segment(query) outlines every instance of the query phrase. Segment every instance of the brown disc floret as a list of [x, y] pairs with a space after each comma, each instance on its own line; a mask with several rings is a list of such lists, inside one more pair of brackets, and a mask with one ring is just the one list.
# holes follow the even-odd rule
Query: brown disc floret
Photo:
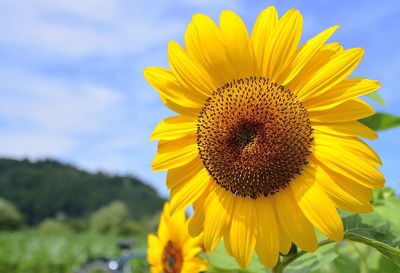
[[168, 273], [180, 273], [182, 268], [183, 262], [183, 257], [181, 248], [175, 243], [170, 240], [171, 241], [168, 241], [164, 248], [162, 255], [162, 260], [163, 272]]
[[199, 153], [205, 167], [218, 185], [236, 195], [254, 198], [276, 193], [287, 186], [296, 174], [300, 174], [304, 166], [308, 163], [307, 159], [311, 152], [312, 136], [312, 131], [307, 110], [291, 91], [263, 77], [251, 77], [232, 81], [219, 88], [207, 99], [198, 119], [197, 140]]

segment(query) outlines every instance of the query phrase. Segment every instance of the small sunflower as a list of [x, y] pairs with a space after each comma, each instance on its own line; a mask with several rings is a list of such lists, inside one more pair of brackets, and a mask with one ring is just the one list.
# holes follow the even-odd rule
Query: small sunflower
[[170, 69], [154, 67], [146, 69], [144, 74], [151, 85], [159, 91], [162, 101], [178, 115], [163, 120], [155, 129], [151, 138], [160, 140], [152, 166], [155, 171], [168, 170], [167, 184], [171, 191], [171, 207], [173, 211], [193, 204], [194, 216], [189, 224], [189, 230], [194, 236], [204, 230], [204, 246], [209, 251], [213, 251], [222, 238], [227, 250], [242, 267], [247, 267], [255, 250], [266, 267], [273, 267], [277, 262], [280, 252], [284, 254], [289, 251], [292, 242], [306, 251], [313, 251], [318, 247], [314, 226], [329, 238], [337, 241], [343, 239], [343, 226], [337, 208], [359, 213], [369, 212], [372, 208], [370, 202], [372, 189], [384, 186], [384, 179], [377, 167], [382, 164], [377, 154], [359, 138], [375, 139], [378, 135], [357, 121], [373, 114], [374, 110], [358, 97], [378, 89], [380, 85], [377, 81], [364, 78], [351, 79], [347, 78], [361, 61], [364, 50], [360, 48], [345, 49], [337, 42], [325, 43], [338, 27], [331, 27], [299, 46], [302, 29], [302, 17], [298, 10], [291, 9], [279, 19], [275, 7], [270, 7], [259, 14], [250, 37], [241, 18], [231, 11], [221, 12], [219, 28], [207, 15], [195, 14], [184, 36], [185, 48], [172, 41], [168, 48]]
[[202, 250], [202, 239], [201, 235], [194, 238], [190, 237], [188, 233], [187, 221], [185, 217], [184, 210], [179, 211], [170, 216], [170, 209], [168, 203], [166, 203], [162, 214], [160, 220], [157, 236], [151, 234], [148, 237], [148, 254], [147, 252], [148, 261], [151, 266], [151, 273], [198, 273], [207, 269], [207, 265], [205, 261], [195, 256]]

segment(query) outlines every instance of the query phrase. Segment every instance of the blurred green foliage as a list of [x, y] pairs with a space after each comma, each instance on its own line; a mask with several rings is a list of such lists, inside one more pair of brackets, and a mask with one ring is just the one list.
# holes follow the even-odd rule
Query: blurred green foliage
[[37, 231], [42, 234], [46, 235], [57, 235], [68, 234], [72, 233], [72, 229], [69, 226], [62, 222], [56, 219], [46, 219], [37, 227]]
[[366, 97], [370, 98], [372, 100], [376, 103], [381, 106], [385, 106], [385, 102], [384, 100], [378, 91], [374, 91], [374, 92], [367, 94]]
[[[113, 257], [117, 257], [121, 254], [115, 246], [119, 238], [114, 236], [90, 234], [84, 233], [80, 234], [48, 235], [32, 232], [25, 231], [16, 233], [6, 232], [0, 233], [0, 273], [73, 273], [90, 258], [102, 256]], [[133, 272], [140, 273], [148, 272], [145, 261], [142, 259], [132, 261]], [[145, 237], [134, 237], [136, 244], [134, 251], [136, 253], [145, 253]]]
[[127, 220], [122, 223], [122, 224], [118, 229], [118, 235], [125, 236], [131, 236], [144, 235], [149, 231], [143, 227], [142, 223], [139, 223], [131, 220]]
[[120, 201], [115, 201], [102, 207], [97, 211], [91, 215], [90, 220], [90, 230], [100, 234], [118, 234], [119, 228], [123, 223], [123, 222], [127, 220], [128, 212], [126, 207], [124, 203]]
[[128, 217], [134, 220], [139, 220], [149, 217], [161, 210], [164, 202], [153, 188], [145, 184], [133, 176], [114, 176], [100, 172], [96, 173], [90, 173], [53, 160], [46, 160], [35, 162], [24, 160], [0, 159], [0, 196], [12, 202], [23, 213], [27, 225], [35, 225], [48, 218], [54, 218], [60, 211], [71, 218], [87, 217], [100, 207], [116, 200], [120, 200], [126, 204], [128, 211]]
[[400, 126], [400, 117], [398, 116], [393, 115], [385, 113], [377, 113], [371, 116], [360, 120], [360, 122], [366, 125], [375, 131], [380, 131], [385, 130], [399, 126]]
[[95, 233], [101, 234], [122, 235], [143, 235], [147, 232], [142, 226], [142, 224], [128, 219], [128, 210], [126, 206], [123, 202], [119, 201], [115, 201], [102, 207], [91, 215], [89, 225], [89, 230]]
[[21, 227], [22, 221], [22, 216], [15, 206], [10, 202], [2, 198], [0, 198], [0, 231], [5, 230], [15, 230]]

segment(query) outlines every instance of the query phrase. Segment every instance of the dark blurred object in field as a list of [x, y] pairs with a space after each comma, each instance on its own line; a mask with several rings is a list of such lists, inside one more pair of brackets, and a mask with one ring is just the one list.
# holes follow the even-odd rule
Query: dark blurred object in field
[[132, 269], [132, 264], [141, 266], [140, 270], [139, 272], [143, 273], [144, 270], [148, 268], [146, 260], [145, 261], [146, 255], [143, 253], [138, 253], [135, 251], [133, 251], [134, 245], [134, 241], [128, 240], [121, 240], [117, 242], [117, 247], [121, 250], [121, 254], [118, 258], [102, 257], [98, 257], [90, 260], [79, 269], [76, 273], [133, 273]]
[[57, 214], [62, 213], [71, 218], [78, 218], [87, 217], [102, 206], [118, 200], [126, 204], [127, 208], [127, 217], [136, 221], [151, 217], [162, 209], [163, 200], [154, 189], [133, 176], [115, 176], [100, 172], [94, 173], [87, 172], [70, 165], [64, 164], [54, 160], [45, 160], [34, 162], [27, 160], [0, 159], [0, 196], [12, 202], [21, 212], [27, 225], [35, 225], [48, 218], [54, 218]]

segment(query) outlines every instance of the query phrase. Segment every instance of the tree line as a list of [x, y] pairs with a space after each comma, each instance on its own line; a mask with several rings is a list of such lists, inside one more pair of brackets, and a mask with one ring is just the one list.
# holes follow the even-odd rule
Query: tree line
[[0, 197], [12, 202], [23, 215], [23, 220], [26, 225], [35, 225], [47, 218], [51, 218], [60, 213], [76, 218], [87, 217], [102, 206], [110, 203], [116, 199], [126, 204], [129, 218], [138, 221], [150, 217], [161, 210], [164, 201], [153, 188], [133, 176], [126, 176], [112, 175], [102, 172], [93, 173], [79, 169], [71, 165], [50, 159], [42, 160], [34, 162], [29, 160], [19, 160], [3, 158], [0, 161]]

